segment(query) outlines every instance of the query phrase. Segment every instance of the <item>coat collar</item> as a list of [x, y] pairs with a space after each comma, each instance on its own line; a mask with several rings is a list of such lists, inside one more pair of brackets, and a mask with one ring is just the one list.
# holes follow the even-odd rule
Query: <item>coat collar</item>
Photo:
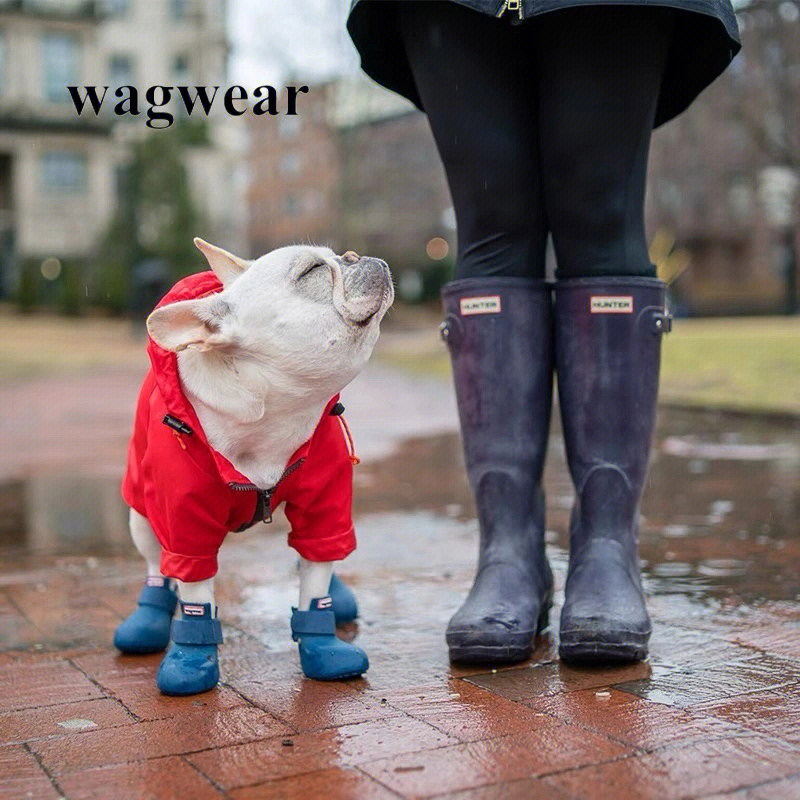
[[[154, 378], [169, 415], [188, 426], [192, 432], [211, 452], [222, 480], [229, 484], [251, 485], [251, 481], [239, 472], [230, 461], [210, 445], [193, 407], [185, 395], [181, 385], [176, 354], [161, 347], [148, 337], [147, 351], [151, 362]], [[211, 270], [184, 277], [157, 304], [156, 308], [184, 300], [199, 299], [222, 291], [223, 285]], [[287, 463], [288, 468], [306, 457], [310, 446], [311, 438], [298, 448]], [[323, 412], [322, 420], [329, 414], [339, 399], [338, 394], [330, 399]]]

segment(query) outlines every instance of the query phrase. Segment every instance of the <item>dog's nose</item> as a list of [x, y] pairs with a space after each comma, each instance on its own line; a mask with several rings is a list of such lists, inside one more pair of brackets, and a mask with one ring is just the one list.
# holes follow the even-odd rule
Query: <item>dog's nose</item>
[[348, 263], [343, 266], [342, 272], [345, 303], [342, 312], [346, 318], [353, 322], [364, 323], [380, 310], [387, 296], [391, 291], [391, 278], [386, 264], [379, 259], [370, 257], [359, 257], [357, 263]]
[[348, 251], [343, 254], [342, 259], [348, 263], [354, 263], [360, 259], [359, 255], [353, 251]]

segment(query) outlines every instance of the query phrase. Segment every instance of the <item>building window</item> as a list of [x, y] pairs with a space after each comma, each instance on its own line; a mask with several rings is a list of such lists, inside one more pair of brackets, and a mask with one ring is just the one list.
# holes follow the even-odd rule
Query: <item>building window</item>
[[299, 116], [280, 116], [278, 119], [278, 129], [279, 135], [283, 138], [290, 138], [298, 134], [299, 134], [302, 124]]
[[43, 52], [44, 96], [49, 102], [69, 102], [70, 98], [65, 86], [78, 84], [80, 74], [80, 51], [78, 38], [72, 35], [60, 34], [46, 34], [42, 39]]
[[48, 152], [41, 155], [41, 168], [42, 188], [47, 191], [70, 192], [85, 192], [88, 184], [88, 159], [85, 153], [63, 152]]
[[299, 214], [301, 210], [301, 206], [297, 197], [292, 194], [287, 194], [284, 199], [284, 213], [289, 216], [294, 216]]
[[296, 176], [302, 171], [302, 157], [297, 153], [289, 152], [282, 155], [279, 162], [280, 172], [285, 175]]
[[727, 193], [728, 205], [731, 214], [737, 223], [742, 223], [746, 221], [750, 218], [753, 206], [753, 193], [749, 179], [745, 176], [736, 176], [730, 180]]
[[110, 57], [109, 64], [109, 83], [112, 89], [122, 86], [131, 86], [135, 85], [135, 77], [132, 57], [124, 54], [115, 54]]
[[129, 15], [131, 10], [131, 0], [105, 0], [105, 11], [108, 16], [114, 18], [121, 18]]
[[169, 5], [171, 18], [175, 20], [181, 20], [188, 17], [190, 10], [191, 0], [170, 0]]
[[326, 208], [326, 197], [323, 192], [312, 188], [311, 190], [307, 191], [304, 197], [304, 207], [309, 212], [316, 213], [324, 211]]
[[679, 212], [683, 200], [681, 191], [675, 183], [666, 180], [662, 180], [654, 186], [654, 192], [661, 210], [666, 213], [675, 215]]
[[115, 193], [116, 197], [120, 198], [121, 197], [128, 193], [130, 184], [130, 167], [126, 164], [117, 164], [113, 169]]
[[172, 67], [173, 79], [176, 85], [187, 85], [191, 80], [191, 76], [189, 66], [189, 57], [183, 53], [174, 58]]

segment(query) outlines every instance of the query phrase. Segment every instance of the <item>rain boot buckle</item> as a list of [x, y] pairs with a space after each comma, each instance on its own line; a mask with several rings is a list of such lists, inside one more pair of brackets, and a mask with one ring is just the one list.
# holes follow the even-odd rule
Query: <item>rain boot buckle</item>
[[661, 312], [656, 312], [653, 316], [653, 323], [654, 333], [660, 334], [661, 333], [667, 333], [671, 332], [673, 319], [672, 315], [666, 311]]

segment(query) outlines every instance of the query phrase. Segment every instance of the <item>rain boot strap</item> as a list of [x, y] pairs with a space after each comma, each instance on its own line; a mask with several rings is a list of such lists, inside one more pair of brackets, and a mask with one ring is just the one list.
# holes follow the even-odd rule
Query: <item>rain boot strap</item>
[[173, 643], [178, 644], [201, 645], [221, 644], [223, 641], [221, 625], [218, 619], [172, 619], [171, 638]]
[[299, 611], [293, 607], [291, 622], [292, 637], [295, 642], [304, 634], [311, 635], [335, 635], [336, 625], [334, 612], [330, 610], [321, 610]]

